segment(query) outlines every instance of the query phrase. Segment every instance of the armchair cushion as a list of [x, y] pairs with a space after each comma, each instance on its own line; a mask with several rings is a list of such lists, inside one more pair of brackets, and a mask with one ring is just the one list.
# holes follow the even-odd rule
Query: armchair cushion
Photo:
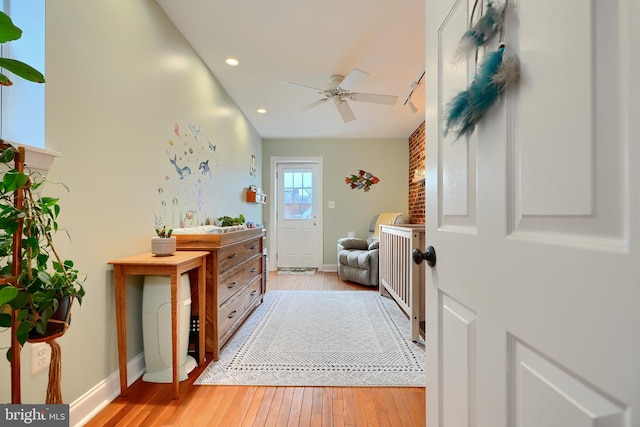
[[368, 248], [368, 244], [366, 240], [358, 238], [342, 238], [338, 240], [338, 245], [343, 247], [341, 249], [354, 249], [365, 250]]

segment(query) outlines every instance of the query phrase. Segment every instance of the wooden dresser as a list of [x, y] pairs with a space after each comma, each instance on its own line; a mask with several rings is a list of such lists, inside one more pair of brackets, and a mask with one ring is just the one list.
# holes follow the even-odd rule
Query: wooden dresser
[[[196, 250], [209, 252], [206, 262], [206, 314], [205, 343], [206, 353], [213, 353], [213, 360], [219, 360], [220, 350], [257, 305], [263, 301], [264, 292], [263, 267], [263, 239], [264, 233], [261, 228], [256, 228], [221, 234], [176, 234], [177, 250]], [[192, 295], [192, 299], [202, 297]], [[191, 307], [198, 307], [193, 302]]]

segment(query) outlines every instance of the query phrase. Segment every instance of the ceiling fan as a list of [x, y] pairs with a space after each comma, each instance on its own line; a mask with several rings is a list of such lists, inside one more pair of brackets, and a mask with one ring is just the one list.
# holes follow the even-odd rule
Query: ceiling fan
[[332, 75], [329, 82], [324, 89], [316, 88], [296, 83], [286, 82], [282, 83], [313, 91], [318, 94], [324, 97], [302, 108], [301, 111], [305, 111], [331, 100], [333, 101], [344, 122], [355, 121], [355, 116], [347, 100], [373, 103], [389, 105], [394, 105], [397, 100], [397, 96], [376, 94], [351, 92], [351, 88], [356, 86], [370, 74], [358, 69], [353, 69], [346, 77], [339, 75]]

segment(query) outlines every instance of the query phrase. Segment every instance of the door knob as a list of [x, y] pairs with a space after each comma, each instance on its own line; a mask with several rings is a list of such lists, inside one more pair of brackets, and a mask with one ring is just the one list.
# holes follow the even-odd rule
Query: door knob
[[425, 252], [423, 252], [418, 249], [413, 249], [412, 256], [413, 260], [416, 264], [420, 264], [421, 262], [426, 260], [428, 265], [432, 267], [436, 266], [436, 253], [435, 249], [431, 246], [426, 248]]

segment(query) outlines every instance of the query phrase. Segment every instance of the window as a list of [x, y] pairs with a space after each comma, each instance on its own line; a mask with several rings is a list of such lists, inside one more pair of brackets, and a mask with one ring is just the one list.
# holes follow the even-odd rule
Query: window
[[297, 169], [284, 172], [284, 219], [290, 220], [293, 219], [309, 219], [312, 215], [313, 175], [310, 170]]
[[[44, 85], [25, 81], [9, 75], [14, 84], [10, 87], [1, 87], [0, 92], [0, 137], [9, 141], [36, 147], [44, 147]], [[11, 17], [15, 25], [23, 30], [23, 36], [18, 40], [2, 45], [2, 56], [16, 59], [24, 62], [34, 67], [46, 75], [44, 68], [45, 62], [45, 0], [3, 0], [2, 5], [2, 10]]]

